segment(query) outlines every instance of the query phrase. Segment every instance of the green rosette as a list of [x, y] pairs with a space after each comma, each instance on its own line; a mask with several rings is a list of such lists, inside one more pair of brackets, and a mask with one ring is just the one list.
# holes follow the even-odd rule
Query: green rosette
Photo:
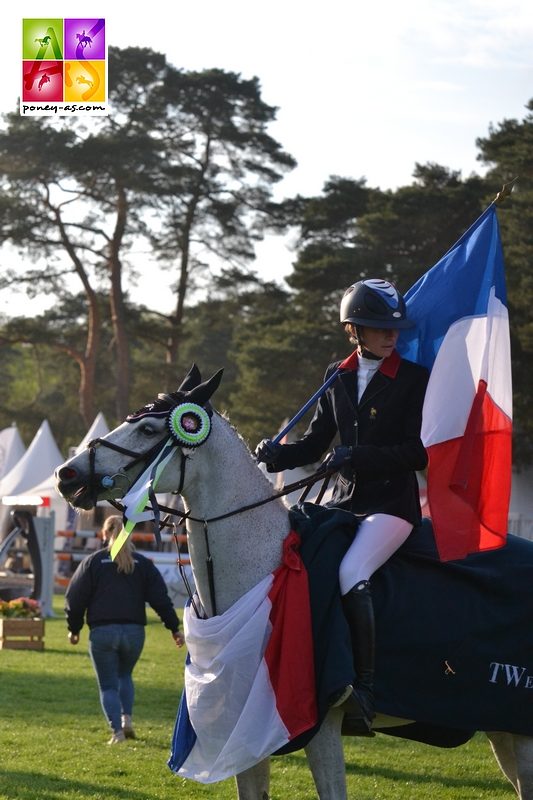
[[170, 414], [168, 422], [171, 435], [181, 446], [192, 448], [197, 447], [204, 443], [208, 437], [211, 430], [211, 423], [210, 416], [203, 407], [193, 403], [184, 403], [175, 407]]

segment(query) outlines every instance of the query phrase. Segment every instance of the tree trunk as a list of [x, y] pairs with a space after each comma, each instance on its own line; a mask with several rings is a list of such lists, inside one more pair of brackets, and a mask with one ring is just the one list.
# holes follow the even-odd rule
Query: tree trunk
[[110, 298], [111, 318], [114, 335], [114, 341], [116, 357], [116, 412], [119, 420], [123, 420], [129, 410], [130, 374], [130, 361], [129, 344], [126, 329], [126, 315], [122, 285], [122, 266], [120, 258], [120, 249], [125, 230], [127, 214], [127, 200], [124, 188], [117, 181], [117, 202], [116, 206], [117, 214], [114, 234], [110, 246], [110, 253], [109, 264], [111, 287]]
[[[190, 246], [187, 235], [186, 244], [182, 248], [180, 267], [180, 275], [178, 284], [176, 309], [175, 313], [172, 317], [172, 325], [167, 344], [166, 360], [167, 370], [167, 383], [172, 384], [176, 377], [176, 370], [178, 363], [179, 349], [183, 324], [185, 299], [187, 290]], [[166, 386], [167, 391], [171, 388], [171, 384]]]
[[85, 355], [84, 359], [79, 363], [80, 371], [79, 403], [80, 413], [88, 430], [94, 420], [95, 414], [95, 379], [96, 365], [100, 342], [100, 311], [97, 298], [92, 290], [88, 296], [89, 305], [88, 318], [88, 328]]
[[197, 179], [196, 186], [189, 203], [182, 231], [178, 238], [181, 252], [180, 271], [177, 293], [176, 312], [172, 319], [172, 326], [167, 343], [166, 361], [167, 369], [167, 392], [175, 380], [178, 365], [180, 341], [182, 335], [184, 312], [190, 269], [190, 252], [191, 236], [196, 219], [197, 208], [202, 194], [205, 178], [211, 155], [211, 138], [209, 133], [206, 137], [204, 150]]
[[80, 368], [79, 405], [80, 414], [87, 428], [92, 424], [95, 413], [95, 405], [94, 400], [96, 363], [98, 355], [101, 336], [100, 331], [101, 317], [97, 297], [91, 285], [86, 271], [68, 235], [62, 219], [60, 207], [55, 207], [48, 201], [48, 206], [54, 214], [57, 226], [65, 249], [71, 259], [77, 274], [83, 286], [88, 301], [88, 326], [85, 352], [83, 357], [73, 354]]

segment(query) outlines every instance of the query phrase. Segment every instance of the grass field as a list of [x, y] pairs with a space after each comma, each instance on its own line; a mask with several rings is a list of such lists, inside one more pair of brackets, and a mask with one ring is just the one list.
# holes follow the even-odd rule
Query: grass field
[[[150, 615], [145, 649], [135, 671], [137, 695], [134, 718], [139, 739], [112, 747], [105, 745], [109, 735], [99, 704], [95, 679], [87, 651], [87, 630], [83, 629], [81, 643], [75, 648], [68, 643], [62, 613], [62, 598], [55, 597], [57, 618], [46, 620], [45, 652], [1, 650], [0, 660], [0, 800], [154, 800], [214, 798], [228, 800], [236, 798], [233, 780], [206, 786], [176, 778], [166, 766], [172, 730], [182, 685], [184, 651], [179, 651], [155, 615]], [[487, 740], [481, 734], [460, 749], [440, 750], [378, 734], [374, 740], [356, 739], [346, 740], [348, 792], [350, 800], [428, 800], [510, 799], [516, 796], [494, 763]], [[271, 795], [274, 800], [313, 800], [316, 796], [302, 751], [273, 761]]]

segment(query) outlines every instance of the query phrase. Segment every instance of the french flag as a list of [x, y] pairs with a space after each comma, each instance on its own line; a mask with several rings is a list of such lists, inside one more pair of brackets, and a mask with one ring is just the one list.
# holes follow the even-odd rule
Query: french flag
[[299, 554], [300, 536], [293, 530], [284, 541], [282, 565], [243, 596], [223, 614], [207, 619], [197, 618], [190, 603], [184, 608], [184, 626], [188, 652], [185, 670], [185, 683], [174, 731], [168, 767], [178, 775], [203, 783], [218, 782], [246, 770], [316, 725], [318, 720], [315, 679], [313, 641], [307, 572]]
[[403, 357], [427, 366], [431, 371], [423, 412], [422, 438], [428, 452], [428, 500], [440, 557], [443, 561], [463, 558], [471, 553], [499, 548], [505, 544], [511, 488], [512, 387], [509, 328], [503, 258], [496, 211], [493, 203], [437, 263], [405, 294], [408, 314], [417, 327], [402, 332], [398, 348]]

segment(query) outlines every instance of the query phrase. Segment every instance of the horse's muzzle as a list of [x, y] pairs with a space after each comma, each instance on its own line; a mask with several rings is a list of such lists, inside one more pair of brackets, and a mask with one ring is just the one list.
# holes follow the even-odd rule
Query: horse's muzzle
[[[56, 489], [70, 505], [86, 510], [91, 510], [95, 505], [98, 498], [92, 488], [86, 476], [82, 475], [71, 466], [64, 466], [56, 470]], [[94, 475], [95, 485], [99, 485], [100, 480], [103, 476]]]

